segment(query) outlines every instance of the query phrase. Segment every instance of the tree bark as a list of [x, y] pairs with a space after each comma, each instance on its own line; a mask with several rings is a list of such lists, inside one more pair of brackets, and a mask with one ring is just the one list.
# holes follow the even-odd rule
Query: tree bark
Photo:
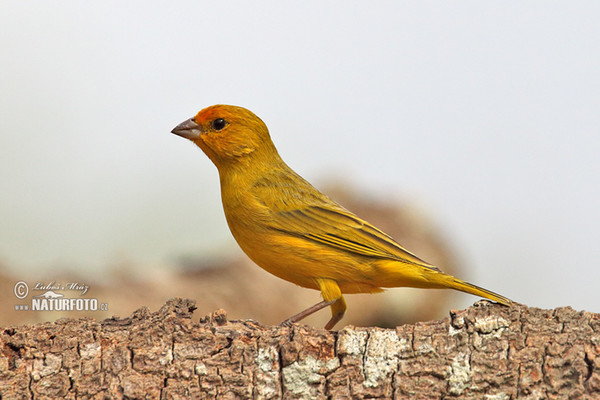
[[47, 399], [52, 398], [83, 399], [206, 399], [384, 398], [409, 399], [583, 399], [600, 398], [600, 315], [563, 308], [547, 310], [518, 306], [508, 307], [482, 302], [464, 311], [454, 311], [444, 320], [400, 326], [394, 329], [346, 327], [336, 333], [300, 325], [291, 327], [263, 326], [253, 321], [229, 321], [221, 309], [195, 323], [191, 317], [196, 304], [192, 300], [172, 299], [155, 314], [142, 307], [127, 319], [110, 319], [100, 322], [90, 319], [62, 319], [52, 323], [4, 328], [0, 334], [0, 399]]

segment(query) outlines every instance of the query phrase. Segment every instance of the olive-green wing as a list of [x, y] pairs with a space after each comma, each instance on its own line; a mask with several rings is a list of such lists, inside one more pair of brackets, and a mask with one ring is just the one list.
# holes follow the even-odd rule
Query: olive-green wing
[[385, 259], [392, 259], [407, 263], [418, 265], [435, 270], [439, 270], [438, 268], [429, 264], [403, 248], [388, 235], [343, 208], [332, 202], [333, 204], [314, 205], [302, 208], [278, 212], [273, 216], [272, 227], [283, 232], [360, 255]]

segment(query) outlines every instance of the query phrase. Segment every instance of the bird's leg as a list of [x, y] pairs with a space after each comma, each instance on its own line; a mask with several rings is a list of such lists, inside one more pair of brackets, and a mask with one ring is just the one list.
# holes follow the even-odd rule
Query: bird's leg
[[320, 302], [283, 321], [280, 325], [283, 326], [290, 326], [294, 323], [298, 322], [303, 319], [312, 314], [336, 302], [337, 300], [326, 301], [324, 300]]
[[340, 296], [331, 306], [332, 316], [328, 323], [323, 327], [327, 330], [331, 330], [334, 327], [336, 323], [340, 321], [343, 317], [347, 308], [345, 300], [343, 296]]
[[325, 325], [325, 329], [330, 330], [334, 327], [336, 323], [340, 321], [343, 317], [347, 308], [345, 300], [342, 295], [341, 290], [336, 280], [325, 278], [318, 278], [316, 281], [321, 291], [324, 301], [333, 301], [331, 308], [332, 316], [328, 323]]
[[343, 318], [346, 310], [346, 302], [336, 281], [331, 279], [323, 278], [317, 278], [316, 282], [320, 289], [323, 299], [324, 300], [282, 322], [280, 325], [284, 326], [288, 326], [303, 319], [308, 316], [328, 306], [331, 306], [332, 316], [328, 323], [326, 324], [325, 329], [329, 330], [333, 328], [333, 326]]

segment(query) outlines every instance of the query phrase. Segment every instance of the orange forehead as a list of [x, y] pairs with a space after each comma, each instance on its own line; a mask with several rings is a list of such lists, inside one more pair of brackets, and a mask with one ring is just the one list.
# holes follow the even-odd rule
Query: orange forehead
[[232, 115], [232, 111], [228, 110], [229, 106], [219, 105], [215, 105], [206, 108], [198, 112], [194, 118], [195, 122], [199, 124], [203, 124], [204, 122], [211, 121], [217, 118], [225, 118]]

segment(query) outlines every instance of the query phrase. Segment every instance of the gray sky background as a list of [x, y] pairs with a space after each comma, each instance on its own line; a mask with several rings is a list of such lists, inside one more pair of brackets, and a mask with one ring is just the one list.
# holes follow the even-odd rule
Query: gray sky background
[[0, 183], [0, 261], [15, 270], [33, 273], [61, 266], [97, 274], [122, 257], [140, 265], [168, 264], [181, 253], [204, 254], [234, 247], [221, 210], [216, 169], [198, 148], [169, 132], [174, 126], [210, 104], [225, 103], [248, 107], [266, 122], [284, 160], [315, 185], [336, 176], [372, 194], [417, 202], [450, 238], [467, 266], [468, 279], [526, 304], [548, 308], [565, 305], [600, 312], [600, 110], [600, 2], [295, 2], [155, 2], [3, 1], [0, 6]]

